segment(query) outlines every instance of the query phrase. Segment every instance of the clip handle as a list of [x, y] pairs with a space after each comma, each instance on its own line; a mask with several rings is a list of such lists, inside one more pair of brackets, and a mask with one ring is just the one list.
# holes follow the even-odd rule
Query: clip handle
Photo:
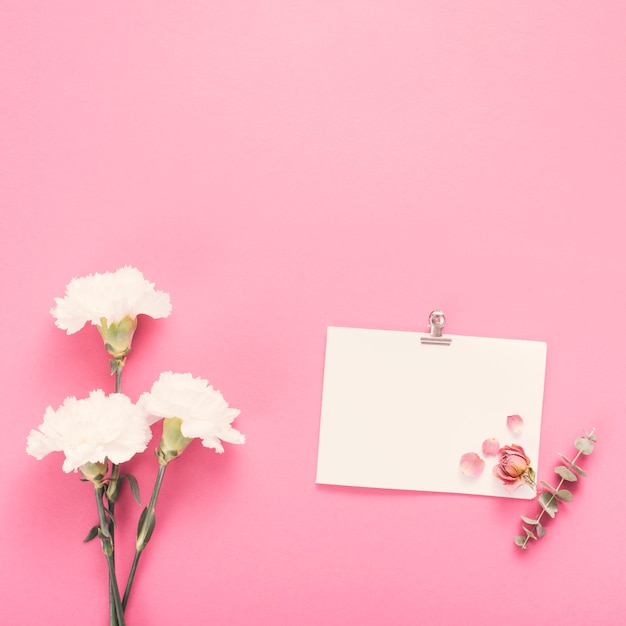
[[452, 342], [451, 338], [443, 337], [442, 335], [445, 322], [445, 316], [442, 310], [435, 310], [430, 313], [429, 320], [430, 333], [428, 337], [421, 337], [421, 344], [427, 344], [448, 345]]
[[443, 329], [445, 322], [445, 317], [443, 312], [439, 310], [434, 310], [436, 311], [432, 311], [429, 317], [430, 335], [432, 337], [441, 337]]

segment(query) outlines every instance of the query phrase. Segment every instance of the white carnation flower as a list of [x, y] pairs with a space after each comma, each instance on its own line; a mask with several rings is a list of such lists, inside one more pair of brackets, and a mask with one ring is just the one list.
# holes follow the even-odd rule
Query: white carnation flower
[[95, 274], [80, 278], [75, 278], [67, 285], [65, 298], [54, 298], [56, 305], [49, 311], [55, 319], [55, 324], [69, 335], [79, 331], [88, 322], [98, 327], [108, 351], [116, 358], [124, 357], [130, 350], [131, 341], [137, 325], [137, 316], [143, 314], [156, 318], [168, 317], [172, 309], [168, 293], [154, 290], [154, 284], [146, 280], [137, 268], [126, 266], [113, 273]]
[[106, 396], [102, 390], [91, 391], [87, 399], [67, 398], [56, 412], [50, 407], [46, 410], [43, 422], [36, 430], [32, 430], [27, 439], [27, 452], [39, 460], [51, 452], [60, 451], [66, 455], [62, 470], [69, 472], [89, 463], [105, 463], [107, 459], [116, 464], [127, 461], [135, 454], [145, 449], [151, 437], [151, 433], [145, 412], [131, 401], [125, 394], [117, 393]]
[[[150, 424], [164, 417], [166, 423], [175, 420], [180, 424], [180, 432], [185, 439], [200, 438], [204, 446], [215, 449], [219, 454], [224, 451], [221, 441], [236, 444], [244, 444], [245, 436], [231, 426], [232, 422], [240, 413], [239, 409], [229, 408], [221, 393], [208, 384], [208, 381], [199, 377], [195, 378], [189, 373], [182, 374], [164, 371], [153, 385], [151, 391], [145, 393], [139, 398], [138, 405], [148, 413]], [[185, 446], [179, 441], [180, 447], [176, 450], [163, 450], [173, 453], [172, 457], [180, 453]], [[166, 435], [166, 427], [164, 423], [164, 439]]]
[[167, 317], [171, 311], [169, 295], [162, 291], [156, 291], [153, 284], [146, 280], [137, 268], [126, 266], [114, 272], [96, 273], [85, 277], [72, 279], [66, 288], [65, 298], [55, 298], [56, 307], [52, 308], [50, 312], [55, 317], [57, 326], [71, 334], [78, 332], [88, 321], [95, 325], [101, 325], [104, 319], [108, 325], [121, 322], [125, 318], [135, 319], [140, 313], [155, 318]]

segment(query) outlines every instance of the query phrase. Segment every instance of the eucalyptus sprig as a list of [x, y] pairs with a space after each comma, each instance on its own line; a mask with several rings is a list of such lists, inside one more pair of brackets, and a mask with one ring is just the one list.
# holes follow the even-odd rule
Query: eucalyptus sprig
[[546, 535], [546, 530], [540, 521], [545, 513], [552, 519], [557, 515], [559, 502], [571, 502], [573, 498], [572, 492], [568, 489], [563, 488], [564, 482], [576, 482], [579, 477], [586, 477], [585, 471], [577, 464], [581, 455], [590, 455], [593, 451], [597, 438], [593, 428], [590, 433], [583, 431], [583, 436], [577, 438], [574, 443], [577, 453], [573, 460], [569, 460], [565, 455], [559, 454], [564, 463], [554, 468], [554, 472], [559, 476], [560, 480], [556, 488], [543, 480], [539, 482], [546, 490], [539, 495], [538, 501], [542, 509], [536, 518], [521, 516], [523, 523], [522, 528], [526, 534], [516, 536], [514, 540], [515, 544], [525, 550], [530, 539], [537, 540]]

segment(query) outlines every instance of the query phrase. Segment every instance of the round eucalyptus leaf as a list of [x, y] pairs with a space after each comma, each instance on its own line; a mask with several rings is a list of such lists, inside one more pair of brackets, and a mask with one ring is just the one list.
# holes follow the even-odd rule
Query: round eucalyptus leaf
[[585, 437], [579, 437], [575, 442], [575, 448], [583, 454], [588, 455], [592, 453], [594, 449], [594, 445], [592, 441]]
[[561, 489], [555, 493], [555, 497], [562, 501], [568, 502], [572, 502], [573, 496], [572, 492], [566, 489]]
[[554, 472], [566, 481], [571, 482], [576, 482], [577, 478], [576, 474], [566, 467], [561, 465], [562, 466], [557, 466], [554, 470]]

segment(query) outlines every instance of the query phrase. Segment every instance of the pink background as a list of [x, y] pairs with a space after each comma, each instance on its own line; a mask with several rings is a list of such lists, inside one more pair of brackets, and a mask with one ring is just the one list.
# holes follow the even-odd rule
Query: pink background
[[[129, 626], [164, 624], [406, 624], [499, 623], [504, 615], [516, 623], [622, 624], [626, 606], [622, 445], [626, 442], [624, 355], [626, 351], [626, 204], [626, 4], [620, 1], [434, 2], [411, 0], [105, 2], [3, 0], [0, 6], [0, 179], [3, 222], [0, 244], [4, 323], [0, 365], [4, 404], [0, 525], [2, 622], [13, 625], [106, 623], [106, 565], [98, 545], [80, 542], [96, 519], [92, 489], [61, 470], [60, 454], [38, 462], [25, 454], [25, 435], [40, 423], [47, 404], [57, 407], [66, 396], [114, 386], [99, 336], [91, 326], [68, 339], [47, 312], [72, 277], [133, 264], [172, 297], [174, 312], [167, 320], [142, 319], [125, 375], [123, 390], [135, 400], [164, 370], [187, 371], [210, 379], [241, 414], [236, 423], [249, 440], [219, 456], [194, 444], [168, 471], [158, 509], [157, 531], [140, 564], [139, 579], [127, 614]], [[540, 541], [523, 554], [512, 543], [521, 515], [536, 512], [534, 503], [466, 496], [319, 486], [314, 484], [326, 326], [337, 325], [421, 331], [432, 308], [444, 309], [449, 333], [540, 340], [549, 343], [540, 464], [544, 479], [583, 428], [598, 427], [597, 453], [583, 460], [589, 474]], [[139, 508], [126, 495], [117, 519], [120, 578], [128, 571]], [[130, 462], [147, 499], [157, 465], [150, 452]]]

